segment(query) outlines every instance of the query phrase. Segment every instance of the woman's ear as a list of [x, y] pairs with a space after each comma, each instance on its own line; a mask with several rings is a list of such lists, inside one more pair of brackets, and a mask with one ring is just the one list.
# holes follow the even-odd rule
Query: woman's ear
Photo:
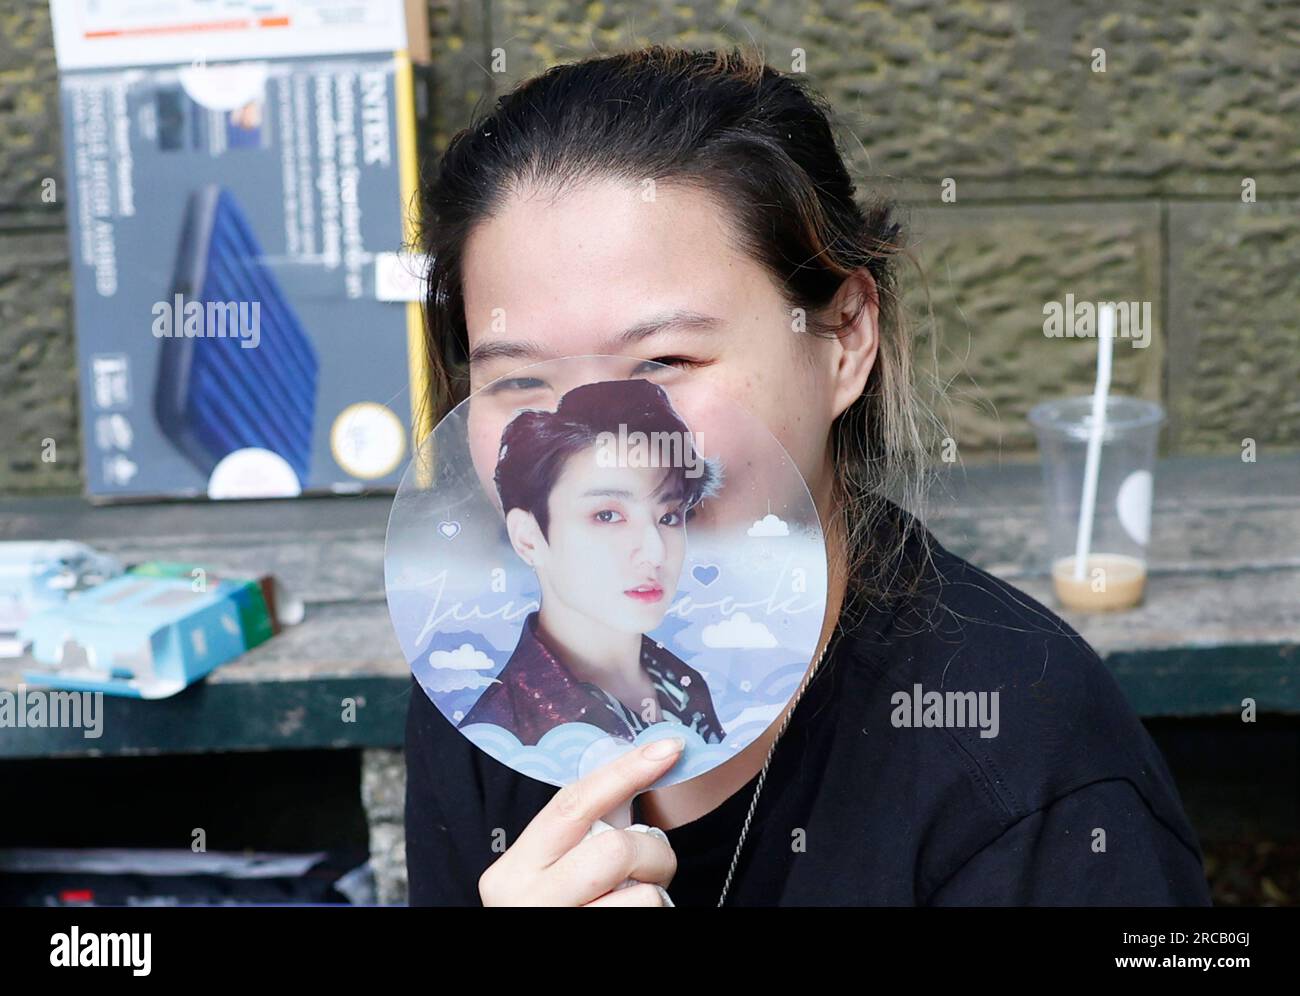
[[517, 507], [510, 510], [505, 519], [507, 531], [512, 546], [519, 557], [533, 569], [537, 568], [541, 553], [541, 549], [546, 544], [539, 525], [533, 513]]
[[879, 343], [879, 305], [878, 286], [866, 268], [855, 271], [843, 281], [828, 310], [828, 317], [837, 325], [844, 324], [832, 349], [833, 362], [832, 377], [832, 418], [837, 417], [863, 394], [869, 376], [877, 360]]

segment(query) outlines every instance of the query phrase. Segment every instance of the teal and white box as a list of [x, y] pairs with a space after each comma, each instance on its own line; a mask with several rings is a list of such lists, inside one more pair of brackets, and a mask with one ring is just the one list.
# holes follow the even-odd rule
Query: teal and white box
[[224, 663], [239, 657], [247, 648], [240, 620], [239, 593], [245, 586], [237, 582], [218, 581], [197, 592], [193, 580], [126, 574], [88, 590], [64, 605], [31, 616], [20, 631], [20, 639], [31, 644], [30, 656], [53, 670], [24, 673], [26, 682], [73, 690], [90, 691], [149, 699], [171, 696]]

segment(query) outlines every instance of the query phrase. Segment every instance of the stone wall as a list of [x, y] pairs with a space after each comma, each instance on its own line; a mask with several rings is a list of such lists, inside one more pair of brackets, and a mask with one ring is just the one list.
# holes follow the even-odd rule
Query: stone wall
[[[676, 3], [565, 3], [554, 0], [430, 0], [434, 55], [426, 152], [433, 154], [478, 109], [519, 80], [558, 61], [651, 41], [700, 47], [756, 44], [779, 69], [801, 68], [836, 108], [845, 147], [863, 184], [901, 200], [918, 264], [906, 283], [923, 355], [939, 357], [932, 371], [948, 388], [944, 416], [964, 462], [1031, 456], [1034, 445], [1023, 416], [1033, 403], [1049, 395], [1088, 391], [1093, 361], [1090, 340], [1044, 338], [1042, 306], [1072, 293], [1076, 299], [1151, 302], [1152, 346], [1117, 353], [1115, 389], [1163, 401], [1170, 412], [1164, 452], [1233, 452], [1249, 437], [1263, 450], [1300, 446], [1300, 65], [1300, 6], [1252, 0], [1233, 6], [1131, 0], [1118, 10], [1101, 0], [978, 3], [956, 0]], [[81, 479], [66, 236], [61, 205], [41, 202], [42, 181], [62, 182], [55, 69], [47, 6], [32, 0], [0, 0], [0, 424], [0, 493], [76, 491]], [[46, 439], [56, 440], [58, 460], [40, 460]], [[1242, 201], [1246, 180], [1254, 181], [1255, 201]]]
[[[1023, 415], [1045, 396], [1090, 391], [1095, 352], [1091, 340], [1045, 340], [1042, 307], [1071, 293], [1076, 299], [1151, 302], [1152, 346], [1117, 352], [1114, 389], [1162, 401], [1170, 413], [1163, 452], [1237, 452], [1246, 437], [1263, 449], [1300, 447], [1300, 66], [1300, 6], [1252, 1], [1233, 6], [1185, 2], [1055, 2], [981, 3], [950, 0], [701, 3], [567, 3], [543, 0], [498, 0], [486, 5], [442, 1], [431, 7], [442, 99], [436, 102], [435, 141], [444, 142], [475, 106], [548, 65], [590, 53], [655, 42], [705, 47], [756, 44], [779, 69], [801, 67], [836, 109], [844, 147], [864, 188], [883, 190], [903, 201], [923, 279], [911, 271], [908, 302], [932, 370], [947, 387], [948, 405], [939, 406], [965, 461], [1032, 456], [1034, 443]], [[1243, 180], [1254, 181], [1255, 202], [1243, 202]]]

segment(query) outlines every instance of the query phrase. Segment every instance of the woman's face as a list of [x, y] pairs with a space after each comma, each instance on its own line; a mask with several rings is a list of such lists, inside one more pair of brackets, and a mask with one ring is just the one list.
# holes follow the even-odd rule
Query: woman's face
[[[609, 181], [574, 187], [555, 199], [533, 193], [512, 194], [495, 214], [474, 227], [466, 246], [462, 273], [473, 391], [501, 378], [490, 397], [470, 404], [470, 445], [487, 493], [493, 494], [491, 475], [504, 426], [519, 408], [553, 409], [562, 393], [589, 380], [636, 376], [660, 383], [692, 431], [703, 433], [703, 455], [720, 459], [734, 480], [756, 474], [756, 515], [763, 514], [762, 495], [781, 500], [781, 485], [761, 480], [772, 460], [755, 435], [729, 415], [731, 402], [756, 415], [792, 457], [822, 511], [830, 482], [829, 429], [834, 416], [861, 392], [870, 364], [847, 387], [838, 345], [795, 330], [795, 319], [764, 267], [734, 248], [725, 213], [704, 192], [661, 182], [655, 187]], [[518, 368], [565, 356], [590, 358], [548, 367], [556, 376], [508, 378]], [[615, 374], [592, 354], [615, 354], [626, 368]], [[691, 371], [687, 377], [648, 360]]]
[[[549, 495], [547, 536], [543, 538], [538, 528], [531, 531], [527, 559], [531, 560], [541, 583], [543, 612], [555, 601], [606, 626], [631, 633], [645, 633], [659, 626], [675, 595], [685, 553], [684, 508], [679, 488], [663, 468], [600, 467], [595, 446], [574, 454], [565, 463]], [[527, 514], [515, 509], [513, 515]]]

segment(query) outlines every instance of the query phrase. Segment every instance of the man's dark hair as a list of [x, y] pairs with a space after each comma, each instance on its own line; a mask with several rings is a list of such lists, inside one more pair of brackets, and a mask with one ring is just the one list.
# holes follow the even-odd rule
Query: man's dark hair
[[[534, 515], [545, 537], [549, 526], [548, 499], [566, 461], [575, 453], [596, 446], [602, 433], [618, 434], [621, 425], [627, 435], [671, 432], [681, 434], [681, 466], [666, 467], [661, 493], [679, 493], [667, 489], [677, 486], [688, 514], [702, 499], [716, 494], [721, 482], [721, 468], [714, 462], [697, 455], [687, 426], [674, 410], [664, 390], [649, 381], [637, 378], [590, 383], [573, 389], [562, 396], [555, 412], [526, 409], [515, 416], [503, 431], [494, 478], [504, 514], [517, 507]], [[691, 465], [699, 465], [701, 472], [695, 478], [688, 475]]]

